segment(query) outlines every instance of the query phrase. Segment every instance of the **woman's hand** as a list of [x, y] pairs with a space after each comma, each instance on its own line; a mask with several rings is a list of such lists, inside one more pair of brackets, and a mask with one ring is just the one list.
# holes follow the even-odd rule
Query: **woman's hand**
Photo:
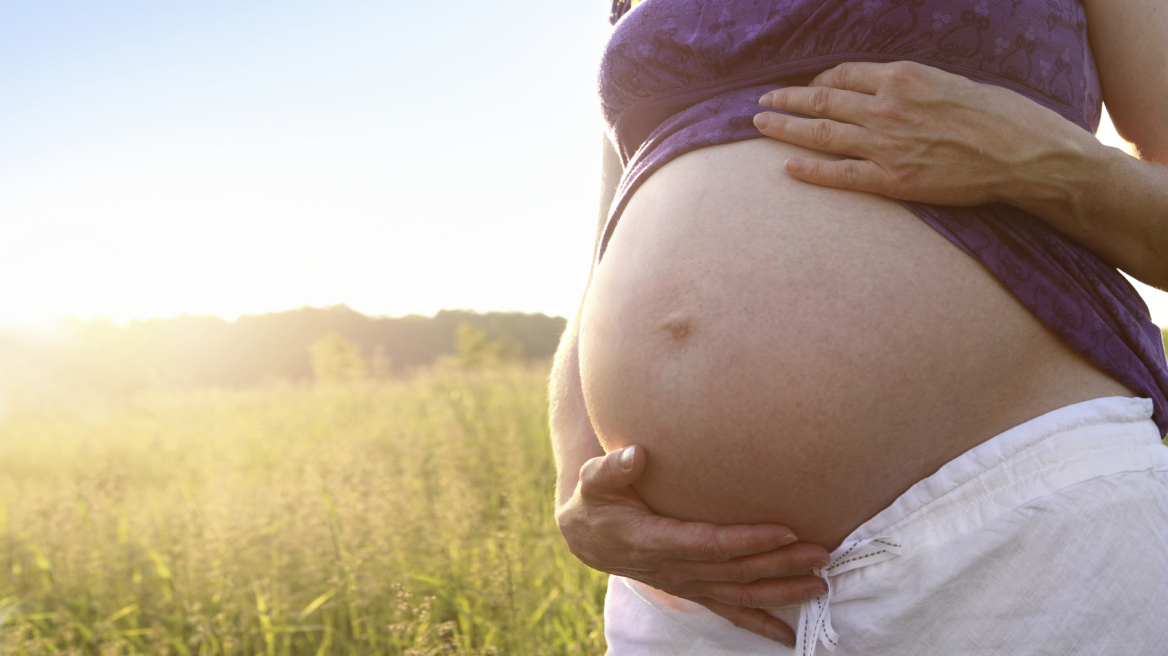
[[[1168, 288], [1168, 168], [1134, 158], [1118, 149], [1102, 145], [1087, 131], [1018, 93], [912, 62], [843, 64], [823, 72], [807, 87], [790, 87], [769, 92], [759, 101], [763, 106], [803, 115], [798, 117], [766, 111], [755, 116], [755, 126], [768, 137], [851, 159], [831, 160], [795, 157], [786, 161], [790, 176], [813, 184], [870, 192], [901, 200], [956, 206], [1001, 202], [1026, 210], [1099, 255], [1103, 260], [1151, 286]], [[1138, 146], [1168, 161], [1168, 141], [1157, 137], [1164, 129], [1157, 124], [1137, 133], [1144, 138]]]
[[790, 176], [814, 184], [870, 192], [898, 199], [956, 206], [1006, 202], [1034, 211], [1034, 203], [1055, 202], [1067, 191], [1058, 185], [1082, 170], [1084, 150], [1095, 138], [1057, 114], [1017, 93], [913, 62], [841, 64], [818, 75], [808, 87], [790, 87], [770, 92], [759, 101], [763, 106], [803, 115], [810, 119], [765, 111], [755, 116], [755, 125], [765, 136], [805, 147], [852, 158], [835, 161], [791, 157], [786, 163]]
[[633, 446], [590, 459], [581, 467], [579, 482], [572, 497], [557, 510], [557, 520], [572, 553], [592, 568], [638, 580], [655, 588], [696, 602], [743, 629], [792, 646], [796, 637], [789, 626], [759, 609], [796, 604], [826, 592], [826, 582], [812, 575], [791, 575], [827, 564], [829, 555], [822, 546], [799, 543], [791, 530], [779, 525], [722, 526], [679, 521], [654, 514], [630, 486], [644, 470], [647, 456], [644, 448]]

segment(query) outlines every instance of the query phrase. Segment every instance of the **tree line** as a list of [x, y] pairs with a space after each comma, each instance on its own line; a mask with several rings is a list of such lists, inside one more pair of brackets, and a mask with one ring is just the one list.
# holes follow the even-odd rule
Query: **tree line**
[[183, 316], [134, 321], [122, 326], [100, 319], [86, 321], [70, 320], [58, 334], [38, 335], [14, 332], [0, 333], [0, 384], [8, 390], [61, 388], [132, 389], [152, 385], [179, 386], [248, 386], [274, 379], [305, 380], [314, 378], [314, 348], [318, 376], [323, 358], [340, 349], [351, 361], [356, 353], [369, 376], [399, 375], [430, 365], [443, 356], [475, 358], [488, 353], [536, 361], [552, 357], [567, 322], [564, 318], [513, 312], [480, 313], [463, 310], [443, 310], [432, 316], [379, 317], [365, 315], [342, 305], [321, 308], [306, 307], [288, 311], [242, 316], [231, 322], [215, 316]]

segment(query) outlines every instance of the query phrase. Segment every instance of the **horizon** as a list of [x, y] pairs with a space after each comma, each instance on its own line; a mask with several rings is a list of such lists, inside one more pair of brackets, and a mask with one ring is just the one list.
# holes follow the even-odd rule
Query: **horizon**
[[304, 305], [292, 308], [243, 313], [229, 317], [211, 313], [182, 313], [166, 316], [135, 317], [119, 321], [100, 315], [83, 318], [71, 315], [45, 318], [37, 322], [18, 323], [14, 322], [0, 323], [0, 337], [5, 337], [44, 343], [52, 343], [77, 337], [76, 331], [105, 324], [120, 330], [131, 330], [140, 324], [162, 323], [178, 324], [190, 320], [217, 320], [228, 326], [238, 325], [242, 319], [270, 319], [282, 315], [289, 316], [308, 311], [328, 313], [345, 309], [373, 322], [407, 319], [437, 320], [444, 314], [467, 314], [488, 319], [518, 315], [535, 318], [541, 317], [568, 322], [565, 316], [537, 311], [493, 310], [483, 311], [467, 308], [442, 308], [432, 313], [409, 313], [392, 315], [388, 314], [364, 312], [344, 303], [337, 303], [320, 306]]

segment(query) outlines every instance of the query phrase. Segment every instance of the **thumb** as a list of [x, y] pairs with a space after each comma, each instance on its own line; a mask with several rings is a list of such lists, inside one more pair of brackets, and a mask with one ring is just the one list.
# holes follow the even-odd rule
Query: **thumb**
[[646, 455], [644, 448], [636, 445], [613, 451], [602, 457], [592, 458], [582, 466], [580, 476], [581, 495], [585, 496], [605, 494], [630, 486], [644, 470]]

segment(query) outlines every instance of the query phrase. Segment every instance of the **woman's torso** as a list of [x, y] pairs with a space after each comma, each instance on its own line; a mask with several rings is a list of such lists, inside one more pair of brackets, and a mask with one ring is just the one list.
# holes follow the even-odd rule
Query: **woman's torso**
[[[651, 462], [637, 489], [656, 512], [684, 519], [726, 523], [782, 522], [803, 538], [831, 546], [943, 463], [1005, 429], [1068, 403], [1130, 391], [1098, 370], [1053, 335], [979, 264], [899, 204], [878, 196], [809, 186], [786, 177], [781, 164], [797, 147], [758, 139], [695, 149], [672, 159], [641, 181], [624, 206], [590, 286], [581, 322], [580, 359], [585, 395], [592, 421], [607, 449], [634, 443], [647, 447]], [[681, 12], [693, 4], [651, 0], [642, 8], [675, 6]], [[723, 1], [726, 6], [749, 4], [751, 0]], [[862, 10], [872, 1], [851, 3]]]

